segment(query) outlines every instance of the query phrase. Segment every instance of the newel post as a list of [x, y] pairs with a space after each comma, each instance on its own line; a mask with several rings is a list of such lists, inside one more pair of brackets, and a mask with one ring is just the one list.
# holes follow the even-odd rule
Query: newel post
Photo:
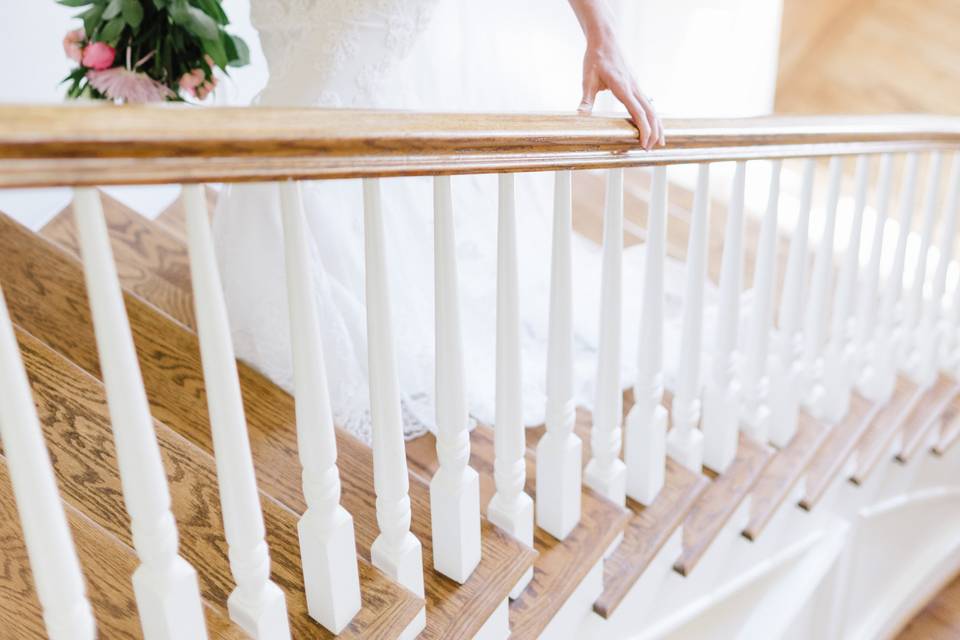
[[286, 276], [292, 356], [293, 361], [298, 449], [306, 508], [298, 523], [300, 554], [309, 614], [333, 633], [340, 633], [360, 610], [361, 604], [353, 518], [340, 504], [341, 484], [337, 460], [337, 446], [330, 403], [311, 259], [308, 242], [308, 231], [298, 182], [289, 181], [279, 184], [284, 237]]
[[555, 181], [547, 365], [546, 433], [539, 440], [536, 451], [536, 519], [539, 526], [558, 539], [563, 540], [579, 522], [581, 514], [581, 457], [582, 443], [574, 432], [575, 410], [573, 392], [573, 368], [572, 271], [571, 248], [572, 224], [571, 175], [569, 171], [560, 171], [555, 174]]
[[105, 384], [126, 508], [130, 516], [134, 545], [141, 563], [133, 574], [133, 584], [144, 636], [149, 640], [172, 640], [207, 637], [196, 571], [178, 553], [178, 532], [170, 507], [170, 495], [129, 325], [98, 192], [91, 188], [77, 188], [75, 192], [74, 209], [102, 375]]
[[20, 356], [17, 342], [3, 295], [0, 290], [0, 434], [23, 532], [35, 586], [42, 609], [46, 632], [52, 640], [92, 640], [98, 636], [80, 565], [57, 487], [52, 464], [46, 448], [28, 380]]

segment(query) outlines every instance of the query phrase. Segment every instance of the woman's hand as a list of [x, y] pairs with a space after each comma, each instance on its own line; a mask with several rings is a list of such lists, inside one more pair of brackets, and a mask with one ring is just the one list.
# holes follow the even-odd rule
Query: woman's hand
[[640, 90], [620, 49], [613, 30], [609, 10], [604, 0], [569, 0], [577, 16], [586, 37], [587, 45], [583, 65], [583, 97], [578, 109], [582, 113], [591, 113], [597, 92], [608, 90], [627, 108], [633, 122], [640, 132], [640, 140], [643, 148], [650, 150], [655, 145], [663, 146], [665, 142], [662, 124], [649, 100]]

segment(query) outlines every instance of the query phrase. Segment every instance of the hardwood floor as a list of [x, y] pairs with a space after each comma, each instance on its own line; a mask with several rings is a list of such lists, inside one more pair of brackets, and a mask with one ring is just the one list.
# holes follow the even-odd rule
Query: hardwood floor
[[910, 621], [900, 632], [897, 636], [897, 640], [955, 640], [960, 637], [960, 575], [949, 584]]

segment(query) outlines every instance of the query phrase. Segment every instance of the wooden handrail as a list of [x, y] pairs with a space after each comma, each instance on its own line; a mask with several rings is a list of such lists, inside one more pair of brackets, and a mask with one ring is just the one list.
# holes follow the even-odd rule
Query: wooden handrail
[[940, 116], [833, 116], [730, 119], [666, 120], [667, 148], [646, 152], [639, 147], [637, 131], [625, 118], [559, 114], [439, 114], [360, 110], [278, 108], [197, 108], [180, 105], [132, 106], [75, 104], [50, 106], [0, 105], [0, 187], [261, 180], [359, 177], [591, 168], [728, 160], [890, 152], [954, 147], [960, 144], [960, 119]]

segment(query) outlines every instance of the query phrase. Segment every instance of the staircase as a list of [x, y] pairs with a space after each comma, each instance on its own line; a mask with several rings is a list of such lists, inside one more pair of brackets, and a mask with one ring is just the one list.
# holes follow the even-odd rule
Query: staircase
[[[920, 231], [912, 228], [913, 200], [903, 195], [896, 239], [861, 234], [868, 187], [876, 183], [878, 216], [892, 199], [893, 154], [907, 154], [903, 193], [916, 190], [916, 156], [939, 158], [960, 145], [960, 128], [951, 120], [915, 118], [671, 122], [667, 150], [636, 152], [631, 128], [619, 120], [594, 118], [403, 115], [403, 128], [377, 113], [244, 111], [217, 119], [215, 110], [0, 108], [0, 186], [77, 186], [77, 199], [37, 234], [0, 215], [0, 277], [7, 313], [0, 314], [0, 408], [4, 450], [0, 484], [6, 569], [0, 577], [0, 618], [16, 637], [94, 637], [62, 622], [92, 616], [101, 637], [185, 637], [542, 638], [699, 636], [719, 616], [744, 609], [720, 637], [755, 631], [766, 601], [736, 605], [736, 595], [792, 561], [767, 550], [788, 539], [800, 512], [827, 531], [838, 514], [861, 512], [860, 496], [883, 496], [901, 467], [921, 484], [958, 462], [957, 304], [944, 303], [960, 190], [960, 153], [956, 154], [945, 199], [940, 196], [940, 159], [932, 160]], [[559, 386], [550, 387], [546, 425], [521, 431], [517, 421], [474, 428], [455, 418], [433, 433], [402, 443], [392, 416], [400, 401], [391, 388], [389, 315], [378, 296], [385, 288], [375, 192], [379, 175], [558, 170], [551, 321], [563, 328], [571, 230], [603, 246], [606, 279], [618, 268], [623, 246], [645, 245], [639, 373], [631, 388], [608, 375], [604, 405], [573, 415], [561, 332], [548, 345]], [[93, 188], [105, 170], [118, 183], [280, 180], [297, 349], [320, 356], [296, 361], [296, 399], [231, 353], [208, 226], [218, 191], [193, 186], [153, 221]], [[331, 423], [313, 313], [297, 292], [299, 203], [293, 178], [356, 177], [366, 180], [368, 343], [382, 374], [370, 390], [373, 405], [383, 407], [372, 449]], [[668, 256], [687, 266], [681, 353], [675, 384], [663, 388], [663, 265]], [[508, 292], [515, 241], [510, 178], [501, 178], [498, 339], [508, 342], [519, 321]], [[886, 619], [823, 617], [829, 637], [894, 629], [911, 617], [894, 606]], [[799, 215], [789, 235], [777, 227], [782, 167], [802, 169]], [[749, 211], [744, 196], [747, 160], [773, 161], [766, 211]], [[836, 222], [847, 154], [856, 157], [852, 218], [844, 228]], [[714, 353], [701, 358], [707, 282], [718, 285]], [[729, 200], [709, 189], [710, 169], [735, 160]], [[808, 235], [816, 175], [828, 181], [826, 208], [813, 214], [824, 231]], [[696, 163], [699, 173], [690, 188], [666, 179], [664, 164]], [[451, 403], [464, 393], [455, 360], [438, 361]], [[607, 335], [614, 335], [620, 292], [610, 287], [600, 312]], [[49, 469], [63, 501], [28, 499]], [[66, 550], [60, 566], [36, 560], [43, 536]], [[601, 351], [600, 371], [619, 370], [619, 336]], [[792, 602], [774, 638], [817, 600]], [[762, 554], [733, 570], [745, 539]], [[441, 230], [436, 259], [457, 260]], [[182, 140], [156, 134], [176, 118]], [[438, 307], [456, 297], [456, 285], [437, 291]], [[514, 380], [507, 350], [496, 374]], [[438, 316], [438, 329], [457, 336], [456, 326]], [[866, 169], [877, 153], [882, 157], [879, 177]], [[936, 244], [940, 259], [928, 270], [927, 255]], [[838, 229], [850, 228], [845, 244], [832, 241]]]

